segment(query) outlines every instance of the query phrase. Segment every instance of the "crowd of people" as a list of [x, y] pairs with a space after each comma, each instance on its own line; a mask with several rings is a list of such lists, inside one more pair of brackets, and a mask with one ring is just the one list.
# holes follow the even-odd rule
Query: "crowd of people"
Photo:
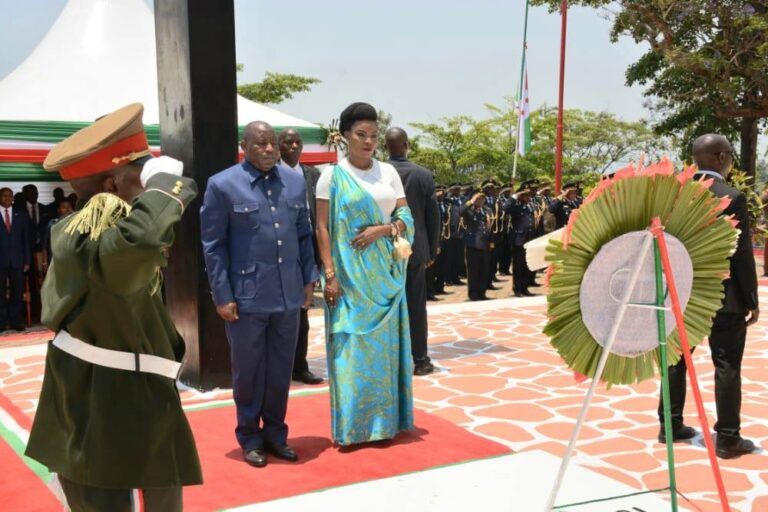
[[75, 194], [66, 197], [63, 188], [56, 188], [53, 192], [54, 200], [48, 204], [38, 203], [39, 193], [37, 187], [32, 184], [28, 184], [15, 194], [12, 189], [7, 187], [0, 189], [0, 207], [2, 211], [3, 227], [0, 231], [0, 332], [9, 328], [16, 331], [22, 331], [40, 319], [41, 300], [40, 290], [52, 257], [50, 238], [51, 227], [60, 218], [72, 212], [75, 208], [76, 198]]

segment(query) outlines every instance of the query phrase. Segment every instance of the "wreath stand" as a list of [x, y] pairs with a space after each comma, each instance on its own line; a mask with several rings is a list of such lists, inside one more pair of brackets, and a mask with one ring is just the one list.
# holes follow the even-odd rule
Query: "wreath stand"
[[[695, 400], [699, 420], [716, 484], [723, 512], [730, 512], [728, 501], [708, 423], [692, 358], [680, 302], [664, 234], [664, 227], [656, 216], [648, 229], [636, 261], [631, 271], [628, 283], [620, 302], [617, 314], [600, 357], [596, 370], [578, 417], [567, 449], [562, 461], [547, 503], [546, 512], [624, 497], [670, 490], [671, 511], [678, 512], [678, 492], [676, 483], [670, 407], [670, 396], [668, 375], [665, 312], [671, 309], [664, 306], [665, 296], [663, 277], [665, 277], [671, 302], [671, 308], [681, 340], [682, 354], [686, 363]], [[651, 308], [657, 310], [657, 321], [660, 352], [660, 365], [669, 483], [669, 487], [643, 491], [626, 495], [555, 506], [555, 503], [578, 439], [594, 394], [616, 338], [627, 307]], [[656, 304], [632, 304], [630, 300], [645, 260], [652, 246], [654, 250], [656, 294]]]

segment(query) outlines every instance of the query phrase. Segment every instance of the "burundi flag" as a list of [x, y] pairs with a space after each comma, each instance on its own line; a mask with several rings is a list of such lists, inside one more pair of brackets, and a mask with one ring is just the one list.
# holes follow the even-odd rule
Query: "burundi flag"
[[521, 156], [525, 156], [530, 151], [531, 145], [531, 132], [530, 109], [527, 70], [527, 63], [524, 78], [524, 84], [519, 106], [518, 133], [517, 150]]

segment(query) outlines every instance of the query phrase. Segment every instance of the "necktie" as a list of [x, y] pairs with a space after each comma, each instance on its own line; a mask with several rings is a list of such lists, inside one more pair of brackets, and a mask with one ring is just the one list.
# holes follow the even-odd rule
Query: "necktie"
[[11, 222], [9, 214], [9, 209], [5, 208], [5, 218], [4, 220], [6, 229], [9, 234], [11, 231]]

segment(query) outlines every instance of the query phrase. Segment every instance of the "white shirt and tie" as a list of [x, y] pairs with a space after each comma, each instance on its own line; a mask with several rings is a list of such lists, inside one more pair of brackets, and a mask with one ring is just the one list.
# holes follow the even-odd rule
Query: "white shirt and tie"
[[6, 208], [2, 208], [3, 212], [3, 220], [6, 231], [10, 234], [11, 230], [13, 219], [13, 212], [11, 207]]

